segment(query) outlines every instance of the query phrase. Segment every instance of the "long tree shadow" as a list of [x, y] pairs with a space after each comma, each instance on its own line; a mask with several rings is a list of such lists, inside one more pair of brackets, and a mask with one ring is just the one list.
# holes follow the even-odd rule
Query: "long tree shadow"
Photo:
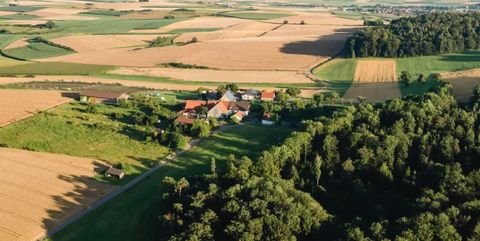
[[[94, 203], [114, 190], [115, 186], [107, 184], [94, 180], [91, 176], [70, 174], [59, 174], [55, 182], [59, 186], [72, 188], [65, 188], [64, 192], [53, 195], [49, 197], [53, 202], [54, 205], [50, 205], [49, 207], [45, 207], [47, 215], [42, 221], [42, 226], [47, 230], [47, 235], [49, 236], [62, 228], [72, 220], [76, 220], [76, 215], [90, 208]], [[92, 172], [102, 170], [107, 167], [104, 163], [93, 161]]]
[[342, 29], [336, 29], [333, 33], [319, 37], [317, 39], [310, 41], [298, 41], [285, 44], [280, 50], [281, 52], [286, 54], [303, 55], [309, 55], [321, 57], [325, 56], [329, 56], [333, 57], [342, 51], [345, 41], [355, 32], [359, 30], [359, 28], [346, 28]]

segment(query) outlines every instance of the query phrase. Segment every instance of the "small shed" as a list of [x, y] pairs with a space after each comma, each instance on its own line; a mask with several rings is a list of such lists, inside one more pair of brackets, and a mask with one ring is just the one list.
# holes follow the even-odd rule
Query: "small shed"
[[109, 177], [113, 177], [118, 179], [122, 179], [125, 175], [125, 173], [120, 169], [112, 167], [110, 167], [105, 173], [106, 176]]

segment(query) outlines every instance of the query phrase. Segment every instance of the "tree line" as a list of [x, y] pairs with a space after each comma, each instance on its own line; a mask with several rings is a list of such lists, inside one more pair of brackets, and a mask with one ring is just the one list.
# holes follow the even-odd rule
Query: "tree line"
[[388, 25], [366, 28], [361, 30], [348, 39], [344, 48], [348, 57], [409, 57], [442, 54], [463, 51], [473, 49], [478, 49], [480, 46], [480, 13], [456, 13], [431, 13], [413, 17], [406, 17], [394, 20]]
[[461, 106], [455, 101], [449, 85], [443, 85], [436, 92], [405, 99], [396, 99], [380, 104], [361, 104], [341, 109], [330, 116], [321, 117], [301, 122], [301, 128], [279, 146], [265, 152], [254, 162], [247, 158], [228, 157], [226, 171], [218, 170], [213, 158], [211, 172], [205, 175], [180, 179], [166, 178], [165, 182], [170, 186], [170, 191], [162, 197], [169, 207], [161, 216], [165, 234], [173, 241], [186, 240], [346, 240], [356, 241], [385, 240], [405, 241], [422, 240], [441, 241], [480, 240], [480, 149], [480, 88], [476, 88], [470, 104]]

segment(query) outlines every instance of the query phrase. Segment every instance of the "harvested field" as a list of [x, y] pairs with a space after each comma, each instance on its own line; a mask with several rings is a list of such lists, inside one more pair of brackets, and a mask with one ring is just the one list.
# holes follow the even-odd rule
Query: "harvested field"
[[234, 18], [216, 17], [212, 17], [200, 17], [183, 21], [177, 22], [166, 26], [159, 29], [161, 31], [166, 32], [177, 29], [192, 28], [225, 28], [240, 24], [247, 23], [252, 23], [252, 21]]
[[99, 19], [95, 17], [85, 16], [75, 15], [82, 12], [86, 10], [82, 9], [64, 8], [45, 8], [43, 9], [38, 10], [34, 11], [28, 13], [32, 14], [44, 19], [53, 20], [90, 20]]
[[11, 49], [15, 48], [24, 47], [28, 45], [29, 43], [26, 41], [29, 39], [25, 38], [20, 38], [22, 39], [19, 39], [11, 43], [4, 48], [5, 49]]
[[343, 97], [345, 99], [353, 101], [358, 101], [358, 97], [364, 97], [366, 102], [372, 103], [375, 102], [382, 102], [388, 100], [388, 99], [401, 98], [402, 96], [400, 89], [399, 83], [366, 83], [362, 84], [352, 84]]
[[14, 90], [0, 89], [0, 127], [4, 126], [33, 115], [40, 111], [48, 109], [67, 102], [71, 101], [71, 98], [63, 97], [61, 92], [53, 91], [22, 90]]
[[76, 213], [86, 208], [100, 198], [113, 191], [116, 187], [106, 184], [91, 179], [94, 175], [94, 169], [105, 164], [89, 159], [61, 155], [2, 148], [0, 148], [0, 193], [0, 241], [31, 241], [40, 239], [46, 234], [47, 230], [54, 228]]
[[[65, 62], [99, 64], [106, 64], [118, 66], [145, 67], [153, 67], [159, 64], [175, 62], [194, 65], [206, 66], [211, 68], [227, 70], [260, 70], [305, 71], [318, 64], [327, 60], [343, 49], [345, 39], [361, 26], [350, 25], [346, 26], [332, 24], [326, 25], [282, 25], [278, 23], [258, 22], [250, 20], [233, 19], [222, 19], [217, 26], [239, 22], [230, 27], [219, 30], [206, 32], [193, 32], [183, 33], [174, 40], [178, 42], [188, 42], [195, 36], [200, 42], [181, 46], [170, 46], [158, 48], [150, 48], [134, 50], [115, 48], [104, 49], [96, 51], [82, 52], [65, 56], [49, 58], [41, 60], [51, 62]], [[181, 27], [213, 27], [202, 24], [205, 20], [218, 18], [212, 17], [205, 17], [171, 24], [164, 27], [163, 30], [177, 29]], [[78, 37], [66, 37], [78, 42]], [[331, 20], [338, 19], [332, 15], [328, 15]], [[61, 43], [74, 48], [76, 47], [67, 43]], [[199, 21], [199, 25], [195, 25], [195, 21]], [[157, 33], [160, 29], [153, 29]], [[104, 42], [108, 45], [108, 39]]]
[[159, 48], [150, 48], [131, 51], [124, 49], [112, 49], [80, 53], [44, 59], [40, 61], [53, 62], [66, 62], [115, 65], [119, 66], [152, 67], [159, 64], [173, 62], [196, 65], [206, 66], [217, 69], [236, 70], [283, 70], [294, 71], [306, 69], [319, 62], [325, 61], [342, 49], [344, 42], [323, 40], [319, 43], [313, 39], [306, 43], [290, 44], [293, 40], [289, 38], [272, 39], [264, 38], [253, 38], [249, 39], [242, 39], [227, 41], [219, 41], [203, 42], [181, 46], [170, 46]]
[[269, 22], [276, 23], [282, 23], [287, 20], [289, 24], [298, 24], [302, 21], [304, 21], [306, 25], [326, 25], [349, 26], [363, 26], [363, 20], [351, 20], [338, 17], [330, 13], [326, 12], [320, 12], [310, 13], [300, 12], [300, 14], [277, 19], [267, 21]]
[[163, 77], [169, 77], [175, 79], [206, 82], [224, 82], [247, 83], [312, 83], [312, 80], [308, 78], [303, 74], [292, 71], [232, 71], [203, 69], [191, 69], [169, 68], [145, 68], [123, 67], [109, 72], [114, 74], [137, 75]]
[[190, 41], [194, 36], [200, 41], [210, 41], [214, 40], [235, 39], [250, 38], [255, 37], [259, 37], [270, 31], [271, 31], [280, 26], [279, 24], [275, 24], [260, 22], [251, 21], [235, 25], [231, 27], [222, 30], [210, 32], [192, 33], [185, 33], [181, 35], [174, 40], [177, 42], [185, 42]]
[[53, 42], [73, 48], [76, 52], [84, 52], [95, 51], [99, 50], [120, 48], [133, 47], [142, 47], [146, 46], [149, 42], [155, 39], [158, 35], [79, 35], [77, 36], [68, 36], [56, 38], [51, 40]]
[[359, 83], [374, 83], [395, 82], [398, 80], [397, 77], [396, 60], [359, 60], [357, 63], [354, 77], [353, 81]]

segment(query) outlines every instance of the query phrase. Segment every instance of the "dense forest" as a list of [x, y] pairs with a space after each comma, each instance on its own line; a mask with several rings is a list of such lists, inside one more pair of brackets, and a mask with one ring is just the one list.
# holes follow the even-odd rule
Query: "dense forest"
[[346, 54], [350, 57], [406, 57], [432, 55], [456, 52], [472, 49], [478, 49], [480, 46], [480, 13], [432, 13], [413, 17], [407, 17], [394, 20], [388, 25], [366, 28], [356, 33], [346, 41], [345, 50]]
[[246, 158], [226, 157], [227, 167], [223, 172], [216, 168], [216, 160], [212, 160], [211, 173], [205, 175], [178, 179], [164, 178], [172, 189], [162, 197], [170, 208], [159, 215], [170, 240], [289, 240], [393, 240], [397, 241], [430, 240], [448, 241], [463, 240], [480, 240], [480, 88], [476, 89], [471, 104], [460, 106], [452, 96], [450, 85], [439, 88], [436, 92], [403, 100], [395, 99], [382, 104], [361, 104], [338, 111], [331, 117], [323, 117], [302, 122], [300, 131], [296, 132], [281, 145], [265, 152], [255, 162]]

